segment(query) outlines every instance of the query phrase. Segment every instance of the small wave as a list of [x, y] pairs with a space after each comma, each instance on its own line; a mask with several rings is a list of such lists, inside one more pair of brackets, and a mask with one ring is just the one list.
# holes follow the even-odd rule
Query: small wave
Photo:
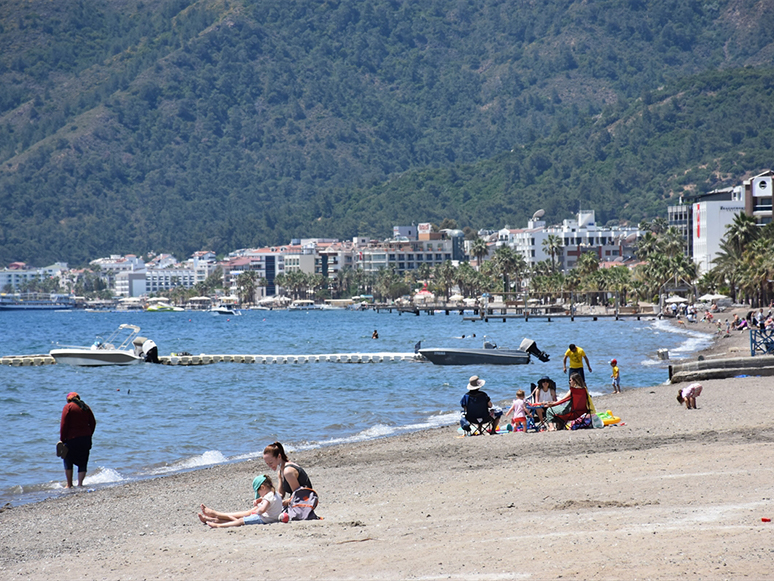
[[88, 474], [84, 480], [84, 485], [91, 485], [112, 483], [124, 481], [126, 479], [117, 471], [110, 468], [99, 467], [94, 473]]
[[713, 334], [689, 328], [685, 328], [674, 325], [668, 320], [662, 319], [653, 322], [653, 328], [666, 332], [674, 334], [688, 336], [683, 342], [674, 348], [669, 349], [670, 357], [676, 359], [684, 359], [689, 357], [694, 353], [708, 347], [712, 344]]
[[205, 452], [199, 456], [196, 456], [167, 465], [150, 470], [148, 474], [158, 475], [217, 464], [224, 463], [229, 460], [219, 451], [215, 450]]
[[390, 436], [400, 433], [430, 429], [451, 425], [457, 422], [459, 418], [459, 412], [449, 412], [430, 416], [423, 422], [398, 426], [390, 426], [382, 424], [378, 424], [353, 435], [339, 438], [333, 438], [317, 442], [312, 442], [304, 443], [293, 446], [288, 446], [288, 450], [305, 450], [317, 448], [325, 446], [359, 442]]
[[638, 364], [645, 366], [650, 366], [667, 365], [667, 360], [652, 359], [646, 359], [642, 361]]

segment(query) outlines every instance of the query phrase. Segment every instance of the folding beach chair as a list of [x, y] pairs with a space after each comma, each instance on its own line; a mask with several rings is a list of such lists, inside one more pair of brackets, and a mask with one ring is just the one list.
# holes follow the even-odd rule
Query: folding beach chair
[[561, 413], [554, 412], [553, 417], [554, 420], [559, 420], [565, 424], [582, 416], [589, 413], [588, 396], [586, 389], [579, 387], [571, 387], [569, 395], [546, 410], [559, 406], [566, 405], [569, 401], [570, 405], [567, 410]]
[[479, 393], [475, 395], [471, 391], [471, 396], [468, 402], [467, 409], [462, 415], [460, 422], [462, 428], [466, 433], [466, 435], [478, 435], [486, 433], [492, 434], [495, 433], [494, 427], [495, 423], [495, 419], [492, 415], [488, 406], [489, 398], [487, 394], [483, 393]]

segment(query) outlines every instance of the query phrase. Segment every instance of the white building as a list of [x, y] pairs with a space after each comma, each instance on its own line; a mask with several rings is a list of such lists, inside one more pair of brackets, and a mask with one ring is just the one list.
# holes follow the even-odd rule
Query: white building
[[[135, 272], [144, 274], [145, 270], [145, 264], [143, 260], [135, 255], [131, 254], [125, 256], [119, 255], [112, 255], [107, 258], [102, 258], [96, 259], [90, 262], [91, 267], [99, 267], [99, 274], [101, 279], [104, 280], [108, 288], [113, 290], [118, 294], [116, 287], [117, 274], [123, 272]], [[121, 295], [124, 296], [134, 296], [132, 295]]]
[[550, 232], [546, 228], [546, 222], [539, 220], [529, 220], [527, 228], [517, 229], [511, 229], [507, 227], [498, 231], [498, 237], [497, 246], [507, 245], [523, 256], [527, 264], [531, 266], [539, 262], [549, 259], [550, 255], [546, 253], [543, 247], [543, 242], [548, 236]]
[[759, 225], [764, 225], [772, 222], [772, 196], [774, 188], [774, 172], [769, 170], [743, 182], [743, 186], [745, 194], [745, 209], [746, 213], [754, 217], [756, 221]]
[[115, 286], [114, 291], [116, 296], [127, 297], [139, 297], [147, 294], [146, 279], [146, 272], [121, 271], [115, 274], [114, 281]]
[[581, 254], [592, 251], [596, 252], [600, 261], [612, 261], [623, 256], [628, 252], [633, 252], [632, 246], [640, 234], [638, 228], [616, 227], [597, 227], [594, 210], [580, 211], [575, 219], [565, 219], [560, 226], [546, 227], [545, 221], [532, 219], [528, 223], [527, 228], [519, 229], [504, 228], [498, 232], [497, 246], [508, 245], [522, 255], [528, 265], [532, 266], [542, 261], [550, 260], [550, 256], [543, 246], [544, 241], [551, 235], [559, 237], [562, 247], [556, 259], [559, 267], [566, 272], [574, 267]]
[[[184, 267], [180, 264], [171, 267], [155, 268], [148, 268], [145, 273], [146, 287], [147, 293], [153, 294], [180, 286], [188, 289], [193, 287], [197, 282], [197, 278], [196, 271], [191, 267]], [[118, 290], [118, 281], [115, 286]]]
[[629, 253], [633, 253], [633, 245], [641, 234], [637, 227], [598, 227], [595, 220], [595, 212], [591, 210], [579, 211], [576, 220], [564, 220], [560, 228], [550, 228], [548, 233], [561, 237], [563, 248], [559, 263], [565, 272], [575, 267], [579, 258], [583, 253], [591, 251], [596, 252], [600, 261], [613, 261]]
[[745, 202], [741, 200], [732, 200], [730, 201], [702, 201], [693, 204], [692, 209], [693, 260], [697, 266], [697, 274], [700, 276], [712, 269], [714, 260], [720, 250], [720, 244], [726, 233], [726, 227], [732, 223], [735, 216], [745, 211]]
[[58, 262], [50, 266], [39, 268], [28, 268], [22, 263], [13, 263], [10, 268], [4, 268], [0, 273], [0, 291], [5, 292], [9, 290], [14, 293], [22, 283], [54, 277], [61, 277], [61, 274], [68, 269], [67, 263], [62, 262]]

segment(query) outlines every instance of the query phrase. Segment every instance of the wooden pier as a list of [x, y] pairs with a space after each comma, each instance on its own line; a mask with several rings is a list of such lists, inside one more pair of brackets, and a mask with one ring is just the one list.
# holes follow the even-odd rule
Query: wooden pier
[[[545, 308], [529, 308], [508, 306], [496, 307], [482, 307], [452, 306], [443, 303], [439, 304], [419, 305], [386, 305], [376, 304], [370, 307], [378, 313], [383, 312], [403, 314], [411, 314], [418, 316], [422, 313], [432, 316], [439, 314], [449, 315], [455, 313], [463, 316], [463, 320], [471, 322], [480, 321], [489, 322], [489, 319], [501, 320], [505, 322], [509, 319], [514, 319], [527, 321], [531, 319], [546, 320], [550, 322], [554, 320], [563, 320], [590, 319], [594, 321], [603, 318], [618, 320], [625, 319], [633, 319], [652, 318], [657, 315], [651, 313], [633, 312], [632, 308], [625, 308], [615, 312], [610, 312], [573, 314], [565, 311], [550, 312]], [[472, 310], [472, 315], [465, 316], [465, 312], [470, 313]]]

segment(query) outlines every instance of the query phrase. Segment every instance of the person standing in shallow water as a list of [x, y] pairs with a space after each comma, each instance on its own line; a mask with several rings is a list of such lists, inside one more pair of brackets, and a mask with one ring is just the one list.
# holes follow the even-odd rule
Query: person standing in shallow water
[[78, 486], [82, 486], [86, 475], [92, 440], [92, 436], [96, 427], [96, 420], [90, 407], [81, 400], [79, 394], [71, 391], [67, 396], [67, 403], [63, 409], [60, 424], [60, 440], [66, 445], [68, 452], [63, 461], [67, 483], [66, 488], [73, 488], [73, 465], [78, 466]]
[[585, 381], [585, 377], [583, 363], [585, 361], [589, 371], [592, 372], [590, 364], [584, 350], [574, 344], [569, 344], [569, 347], [564, 356], [563, 361], [563, 372], [567, 373], [567, 360], [570, 359], [570, 364], [569, 377], [576, 373]]

